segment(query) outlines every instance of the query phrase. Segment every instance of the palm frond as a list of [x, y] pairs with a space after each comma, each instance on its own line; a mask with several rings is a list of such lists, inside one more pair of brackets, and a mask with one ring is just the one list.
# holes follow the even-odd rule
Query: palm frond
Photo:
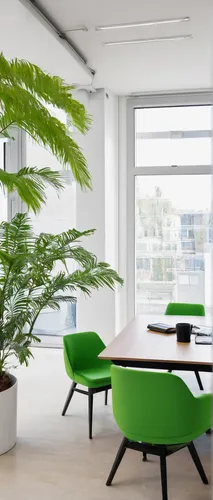
[[52, 269], [56, 261], [60, 261], [66, 266], [66, 261], [71, 259], [83, 267], [92, 265], [95, 258], [94, 254], [88, 251], [79, 245], [75, 245], [74, 243], [78, 243], [84, 237], [94, 234], [94, 229], [83, 231], [79, 231], [74, 228], [57, 235], [41, 233], [37, 238], [35, 244], [34, 255], [39, 263], [46, 266], [50, 265]]
[[18, 213], [12, 220], [11, 222], [2, 222], [0, 225], [0, 249], [5, 251], [9, 253], [10, 255], [15, 254], [16, 257], [17, 254], [24, 253], [27, 247], [28, 253], [31, 246], [32, 242], [34, 242], [34, 237], [32, 232], [32, 228], [30, 224], [30, 220], [27, 214]]
[[26, 295], [25, 290], [17, 288], [14, 286], [13, 294], [12, 295], [7, 302], [6, 306], [4, 310], [4, 313], [7, 321], [11, 318], [18, 317], [23, 314], [23, 311], [28, 309], [29, 304], [29, 300], [27, 296]]
[[20, 365], [25, 364], [27, 367], [29, 364], [29, 362], [32, 357], [33, 359], [33, 355], [31, 350], [28, 345], [22, 345], [19, 343], [15, 343], [13, 344], [13, 348], [12, 350], [15, 356], [18, 358]]
[[47, 233], [42, 233], [38, 236], [37, 241], [37, 245], [40, 246], [44, 246], [42, 245], [48, 246], [55, 242], [58, 247], [63, 248], [77, 242], [81, 241], [81, 237], [86, 237], [94, 234], [95, 230], [96, 229], [92, 229], [84, 231], [80, 231], [73, 228], [56, 235]]
[[0, 185], [4, 190], [5, 188], [10, 192], [17, 191], [19, 195], [23, 202], [27, 205], [28, 209], [32, 209], [34, 213], [38, 212], [41, 208], [41, 204], [45, 202], [46, 198], [45, 190], [47, 186], [52, 186], [58, 191], [64, 188], [59, 172], [54, 171], [46, 167], [46, 168], [37, 169], [36, 167], [26, 167], [21, 169], [18, 173], [9, 173], [1, 169], [0, 170]]
[[119, 277], [116, 271], [111, 268], [108, 264], [102, 263], [94, 262], [92, 266], [89, 267], [82, 270], [76, 270], [71, 276], [71, 282], [74, 286], [82, 291], [87, 295], [91, 296], [91, 289], [97, 289], [95, 290], [106, 286], [114, 291], [116, 283], [123, 285], [123, 279]]
[[55, 118], [44, 104], [50, 104], [65, 111], [69, 115], [72, 122], [83, 134], [88, 130], [90, 123], [90, 119], [83, 105], [73, 99], [71, 93], [72, 87], [66, 85], [60, 78], [51, 76], [45, 73], [38, 67], [25, 61], [14, 60], [10, 62], [6, 60], [2, 54], [0, 58], [0, 133], [7, 134], [7, 129], [13, 123], [25, 131], [38, 143], [49, 149], [56, 157], [61, 162], [64, 167], [72, 169], [73, 175], [82, 188], [91, 188], [91, 177], [88, 169], [86, 160], [81, 150], [77, 144], [72, 138], [67, 128], [62, 122]]
[[84, 106], [77, 101], [73, 99], [71, 93], [75, 87], [68, 85], [58, 76], [51, 76], [43, 71], [37, 66], [27, 61], [15, 59], [10, 62], [6, 60], [2, 54], [0, 54], [0, 58], [1, 78], [5, 81], [9, 81], [13, 85], [18, 85], [30, 91], [32, 94], [37, 96], [45, 102], [65, 111], [71, 118], [74, 125], [83, 133], [87, 132], [91, 122], [91, 118], [87, 113]]
[[73, 228], [63, 232], [58, 235], [55, 235], [55, 239], [57, 243], [61, 248], [71, 245], [71, 244], [80, 242], [83, 237], [85, 237], [90, 236], [94, 234], [96, 230], [95, 229], [91, 229], [83, 231], [75, 230], [77, 229]]

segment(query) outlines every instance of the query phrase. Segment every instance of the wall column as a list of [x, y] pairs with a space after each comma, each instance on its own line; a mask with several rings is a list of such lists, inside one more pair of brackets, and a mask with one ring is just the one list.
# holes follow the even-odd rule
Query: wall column
[[[90, 131], [84, 136], [80, 136], [77, 131], [73, 132], [87, 159], [92, 178], [92, 191], [83, 191], [77, 185], [76, 227], [81, 230], [92, 228], [96, 229], [95, 235], [83, 240], [83, 245], [95, 254], [99, 260], [108, 262], [113, 268], [118, 269], [118, 98], [108, 91], [102, 89], [90, 94], [83, 91], [78, 91], [76, 96], [85, 106], [92, 118], [92, 125]], [[78, 299], [77, 312], [77, 331], [93, 330], [100, 334], [106, 344], [110, 342], [117, 332], [118, 325], [117, 320], [117, 298], [118, 290], [114, 291], [103, 289], [92, 293], [91, 298], [85, 298], [81, 293]]]

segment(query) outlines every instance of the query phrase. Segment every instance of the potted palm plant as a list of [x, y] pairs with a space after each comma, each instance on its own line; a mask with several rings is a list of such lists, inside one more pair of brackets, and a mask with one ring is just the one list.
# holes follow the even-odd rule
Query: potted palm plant
[[[16, 414], [17, 380], [10, 372], [10, 368], [15, 363], [28, 365], [29, 361], [32, 356], [32, 343], [41, 341], [33, 333], [34, 326], [41, 311], [47, 307], [58, 310], [61, 302], [75, 302], [78, 290], [89, 296], [92, 290], [107, 286], [113, 290], [117, 282], [122, 284], [122, 280], [114, 270], [106, 263], [97, 261], [96, 257], [81, 246], [78, 239], [92, 235], [95, 230], [89, 230], [82, 232], [72, 229], [57, 235], [47, 234], [34, 235], [27, 214], [17, 214], [11, 222], [4, 222], [0, 224], [0, 454], [4, 453], [13, 447], [16, 441]], [[78, 269], [70, 274], [67, 265], [68, 260], [72, 259], [77, 263]], [[60, 261], [63, 265], [63, 271], [56, 271], [55, 265]]]

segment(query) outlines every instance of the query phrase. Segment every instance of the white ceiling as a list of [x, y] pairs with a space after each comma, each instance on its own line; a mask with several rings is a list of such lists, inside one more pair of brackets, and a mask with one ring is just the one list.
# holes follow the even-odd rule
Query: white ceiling
[[82, 84], [89, 85], [91, 82], [91, 77], [86, 68], [78, 63], [75, 59], [38, 20], [34, 15], [17, 0], [0, 0], [1, 7], [0, 12], [0, 49], [7, 58], [22, 58], [30, 61], [38, 65], [50, 73], [59, 75], [68, 82], [76, 82], [81, 81]]
[[[37, 4], [43, 7], [46, 11], [59, 26], [62, 31], [78, 26], [84, 25], [88, 28], [88, 32], [66, 33], [84, 55], [88, 63], [96, 72], [93, 83], [95, 87], [107, 87], [117, 94], [127, 94], [137, 92], [144, 92], [211, 88], [211, 72], [212, 20], [213, 0], [148, 0], [110, 0], [106, 1], [98, 0], [38, 0]], [[95, 26], [157, 19], [181, 17], [190, 16], [191, 21], [179, 24], [144, 27], [101, 32], [95, 31]], [[102, 42], [104, 41], [145, 38], [176, 35], [188, 33], [194, 35], [192, 40], [123, 46], [103, 47]]]

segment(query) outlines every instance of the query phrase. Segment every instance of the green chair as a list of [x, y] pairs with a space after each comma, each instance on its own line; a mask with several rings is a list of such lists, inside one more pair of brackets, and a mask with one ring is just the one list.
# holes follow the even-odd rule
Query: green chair
[[205, 309], [203, 305], [201, 304], [180, 303], [175, 303], [171, 302], [167, 306], [165, 314], [168, 315], [183, 315], [188, 316], [186, 315], [193, 316], [205, 316]]
[[[93, 400], [93, 394], [100, 392], [105, 391], [105, 405], [107, 405], [108, 390], [111, 389], [111, 379], [110, 370], [111, 362], [106, 360], [99, 360], [98, 355], [104, 350], [105, 346], [98, 334], [94, 332], [84, 332], [82, 333], [72, 334], [64, 336], [63, 340], [64, 348], [64, 355], [65, 367], [67, 374], [73, 381], [62, 412], [63, 417], [65, 414], [75, 391], [88, 396], [89, 431], [89, 439], [92, 439]], [[87, 391], [77, 388], [77, 384], [78, 384], [88, 387]]]
[[[205, 316], [205, 309], [203, 305], [201, 304], [181, 303], [176, 303], [170, 302], [167, 306], [165, 313], [165, 315], [169, 315], [186, 316]], [[195, 374], [200, 390], [204, 390], [203, 385], [198, 371], [195, 371]]]
[[117, 424], [124, 436], [106, 483], [107, 486], [111, 485], [113, 479], [127, 448], [141, 452], [160, 456], [160, 461], [162, 492], [162, 500], [168, 500], [167, 482], [166, 457], [187, 446], [197, 469], [204, 484], [209, 484], [196, 450], [193, 441], [211, 427], [212, 395], [208, 394], [194, 397], [182, 379], [175, 375], [168, 373], [152, 372], [113, 366], [111, 366], [113, 412]]

